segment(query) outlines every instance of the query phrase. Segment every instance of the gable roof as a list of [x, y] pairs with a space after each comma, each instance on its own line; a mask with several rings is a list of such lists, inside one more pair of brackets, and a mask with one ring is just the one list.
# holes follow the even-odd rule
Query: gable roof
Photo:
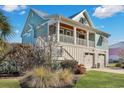
[[85, 10], [81, 10], [81, 11], [69, 17], [70, 18], [73, 20], [74, 18], [81, 14], [83, 14], [83, 15], [86, 19], [88, 23], [91, 27], [94, 27], [93, 23], [87, 11]]
[[82, 13], [82, 10], [78, 12], [69, 17], [71, 19], [78, 15], [81, 11]]
[[49, 16], [48, 13], [42, 11], [36, 10], [38, 9], [31, 8], [28, 15], [27, 20], [26, 18], [25, 24], [23, 28], [23, 30], [21, 36], [23, 35], [26, 24], [29, 18], [31, 12], [33, 12], [39, 16], [40, 17], [44, 19], [45, 19], [45, 17]]
[[[42, 11], [40, 11], [36, 9], [31, 8], [29, 14], [25, 23], [26, 24], [29, 17], [31, 11], [35, 12], [36, 14], [42, 18], [47, 19], [56, 18], [54, 19], [58, 18], [56, 19], [61, 19], [61, 18], [71, 22], [75, 24], [75, 25], [79, 25], [81, 27], [88, 28], [86, 29], [91, 29], [95, 31], [96, 31], [96, 32], [101, 34], [101, 33], [109, 37], [111, 35], [107, 33], [102, 31], [95, 28], [92, 22], [92, 21], [89, 16], [87, 11], [85, 10], [79, 12], [73, 15], [68, 18], [63, 17], [65, 16], [57, 15], [47, 15], [49, 14]], [[79, 14], [82, 13], [83, 13], [83, 14], [87, 20], [91, 27], [90, 27], [83, 25], [79, 22], [77, 22], [74, 20], [72, 19], [75, 17]], [[23, 29], [24, 31], [25, 26], [25, 24]], [[22, 33], [23, 35], [23, 32]]]
[[50, 15], [49, 14], [45, 12], [37, 10], [38, 9], [31, 8], [32, 11], [35, 12], [38, 16], [43, 17]]

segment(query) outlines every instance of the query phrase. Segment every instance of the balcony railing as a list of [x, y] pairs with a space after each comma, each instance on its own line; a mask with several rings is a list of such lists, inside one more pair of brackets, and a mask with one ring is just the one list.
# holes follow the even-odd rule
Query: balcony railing
[[[61, 34], [60, 35], [60, 42], [68, 43], [73, 44], [74, 44], [74, 37], [73, 36], [69, 36]], [[79, 45], [85, 45], [86, 46], [87, 45], [87, 41], [85, 39], [77, 38], [76, 39], [76, 44]], [[90, 40], [89, 41], [89, 46], [91, 47], [95, 47], [95, 42]]]
[[89, 46], [91, 47], [95, 47], [95, 42], [90, 40], [89, 41]]
[[61, 34], [60, 35], [60, 41], [63, 42], [74, 44], [74, 37]]
[[77, 38], [76, 40], [76, 44], [81, 45], [86, 45], [86, 40], [84, 39]]

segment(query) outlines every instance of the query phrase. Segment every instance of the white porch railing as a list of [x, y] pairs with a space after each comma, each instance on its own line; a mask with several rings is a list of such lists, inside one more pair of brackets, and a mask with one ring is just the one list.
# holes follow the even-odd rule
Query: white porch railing
[[76, 44], [81, 45], [86, 45], [86, 40], [84, 39], [77, 38], [76, 40]]
[[95, 47], [95, 42], [90, 40], [89, 41], [89, 46], [91, 47]]
[[[69, 36], [61, 34], [60, 35], [60, 42], [71, 43], [69, 44], [74, 44], [74, 37], [73, 36]], [[76, 38], [76, 44], [79, 45], [85, 45], [86, 46], [87, 45], [87, 41], [84, 39]], [[89, 41], [89, 46], [91, 47], [95, 47], [95, 42], [90, 40]]]
[[60, 35], [60, 41], [63, 42], [74, 44], [74, 37], [61, 34]]

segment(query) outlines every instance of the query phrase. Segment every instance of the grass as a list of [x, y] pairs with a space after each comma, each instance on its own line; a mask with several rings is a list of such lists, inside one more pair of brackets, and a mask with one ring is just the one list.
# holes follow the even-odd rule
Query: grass
[[[81, 76], [81, 77], [77, 82], [75, 86], [75, 87], [80, 88], [120, 88], [120, 87], [124, 88], [124, 74], [117, 74], [105, 72], [95, 71], [88, 71], [85, 75]], [[19, 82], [17, 78], [16, 80], [15, 78], [13, 79], [0, 79], [0, 88], [20, 88]]]
[[0, 88], [19, 88], [20, 87], [19, 82], [17, 79], [0, 79]]
[[77, 82], [77, 85], [76, 83], [75, 87], [80, 88], [117, 88], [124, 87], [124, 75], [122, 74], [117, 74], [105, 72], [95, 71], [88, 71], [86, 75], [82, 76], [81, 77]]

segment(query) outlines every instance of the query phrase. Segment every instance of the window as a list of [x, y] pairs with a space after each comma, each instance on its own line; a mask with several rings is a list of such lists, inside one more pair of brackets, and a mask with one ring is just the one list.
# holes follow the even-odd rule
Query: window
[[66, 30], [64, 30], [64, 35], [66, 35]]
[[79, 38], [84, 39], [85, 39], [85, 36], [83, 34], [79, 34]]
[[33, 13], [32, 11], [30, 15], [31, 15], [31, 16], [32, 18], [34, 14]]
[[103, 37], [101, 36], [100, 36], [98, 41], [97, 44], [98, 46], [102, 46], [103, 41]]
[[73, 36], [73, 31], [71, 31], [71, 36]]
[[83, 39], [85, 39], [85, 35], [80, 33], [81, 32], [77, 32], [77, 37]]
[[50, 25], [49, 28], [49, 35], [55, 34], [56, 32], [56, 27], [54, 25]]
[[60, 34], [68, 35], [69, 36], [73, 36], [73, 31], [65, 29], [60, 29]]
[[64, 34], [64, 33], [63, 29], [60, 29], [60, 34]]
[[67, 35], [71, 36], [71, 32], [67, 30]]
[[83, 24], [86, 24], [86, 19], [81, 17], [79, 21], [80, 22]]

